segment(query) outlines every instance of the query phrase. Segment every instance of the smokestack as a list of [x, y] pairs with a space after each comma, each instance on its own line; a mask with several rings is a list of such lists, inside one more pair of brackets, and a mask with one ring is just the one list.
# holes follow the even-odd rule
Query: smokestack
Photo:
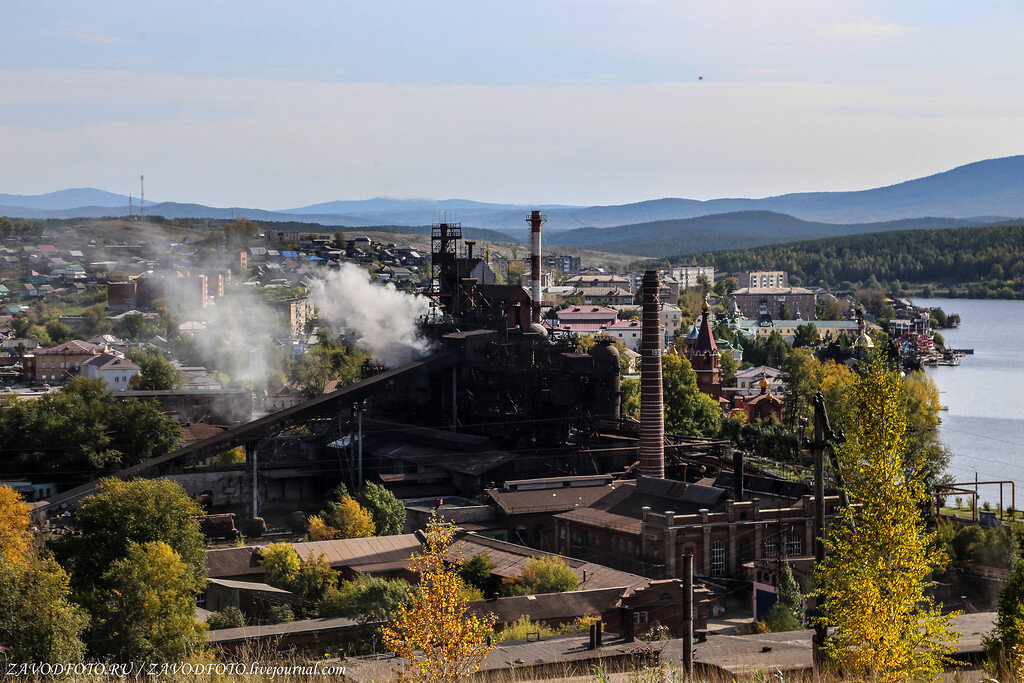
[[659, 298], [660, 282], [657, 270], [646, 270], [642, 282], [642, 322], [640, 350], [641, 354], [640, 445], [640, 471], [643, 476], [663, 479], [665, 475], [664, 460], [664, 421], [661, 352], [660, 313]]
[[744, 481], [744, 462], [742, 452], [736, 450], [733, 455], [733, 463], [734, 501], [739, 502], [743, 501]]
[[531, 322], [540, 324], [541, 318], [541, 279], [540, 275], [541, 259], [541, 224], [547, 220], [539, 210], [533, 210], [528, 221], [531, 227], [531, 291], [532, 305]]

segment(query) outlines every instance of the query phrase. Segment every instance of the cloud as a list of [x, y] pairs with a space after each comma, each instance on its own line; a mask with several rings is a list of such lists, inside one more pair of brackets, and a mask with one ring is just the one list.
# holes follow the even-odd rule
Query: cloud
[[866, 21], [858, 21], [832, 25], [822, 30], [821, 36], [831, 38], [863, 38], [886, 37], [900, 35], [915, 32], [921, 29], [921, 26], [905, 25], [884, 21], [881, 17], [875, 16]]

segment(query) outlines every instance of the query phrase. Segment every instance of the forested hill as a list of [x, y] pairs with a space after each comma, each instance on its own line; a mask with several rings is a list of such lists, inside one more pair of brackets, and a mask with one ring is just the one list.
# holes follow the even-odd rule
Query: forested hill
[[914, 230], [864, 234], [770, 245], [752, 248], [685, 254], [668, 259], [673, 263], [713, 263], [719, 272], [730, 273], [759, 269], [779, 269], [788, 271], [792, 280], [807, 286], [829, 285], [833, 288], [851, 288], [875, 279], [881, 284], [928, 286], [936, 294], [973, 297], [1024, 298], [1024, 222], [1016, 221], [992, 226], [933, 230]]
[[789, 215], [766, 211], [741, 211], [683, 219], [658, 221], [607, 228], [583, 228], [545, 234], [545, 244], [553, 246], [568, 245], [600, 251], [656, 257], [689, 251], [745, 248], [794, 240], [886, 231], [947, 228], [987, 224], [990, 220], [929, 217], [870, 223], [838, 224], [805, 221]]

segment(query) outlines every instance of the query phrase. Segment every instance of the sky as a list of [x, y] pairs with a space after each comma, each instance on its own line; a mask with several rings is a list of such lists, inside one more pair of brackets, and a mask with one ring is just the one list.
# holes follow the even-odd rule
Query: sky
[[139, 174], [145, 172], [147, 199], [282, 210], [325, 201], [374, 197], [459, 198], [508, 203], [615, 204], [662, 197], [757, 197], [797, 191], [865, 189], [938, 172], [972, 161], [1024, 153], [1024, 4], [1019, 0], [923, 1], [793, 0], [519, 0], [312, 2], [157, 1], [57, 3], [16, 0], [5, 3], [0, 31], [0, 193], [32, 194], [85, 185], [137, 196]]

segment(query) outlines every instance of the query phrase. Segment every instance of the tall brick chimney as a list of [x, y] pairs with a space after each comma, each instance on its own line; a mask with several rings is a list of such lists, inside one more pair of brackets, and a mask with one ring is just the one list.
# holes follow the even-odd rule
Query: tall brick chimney
[[531, 323], [541, 323], [541, 305], [542, 301], [541, 288], [541, 225], [546, 219], [539, 210], [533, 210], [528, 220], [531, 230], [531, 296], [532, 300]]
[[640, 437], [640, 471], [643, 476], [663, 479], [665, 475], [664, 456], [664, 421], [661, 352], [660, 312], [659, 299], [660, 280], [657, 271], [649, 270], [644, 273], [642, 284], [642, 321], [640, 350], [641, 358]]

